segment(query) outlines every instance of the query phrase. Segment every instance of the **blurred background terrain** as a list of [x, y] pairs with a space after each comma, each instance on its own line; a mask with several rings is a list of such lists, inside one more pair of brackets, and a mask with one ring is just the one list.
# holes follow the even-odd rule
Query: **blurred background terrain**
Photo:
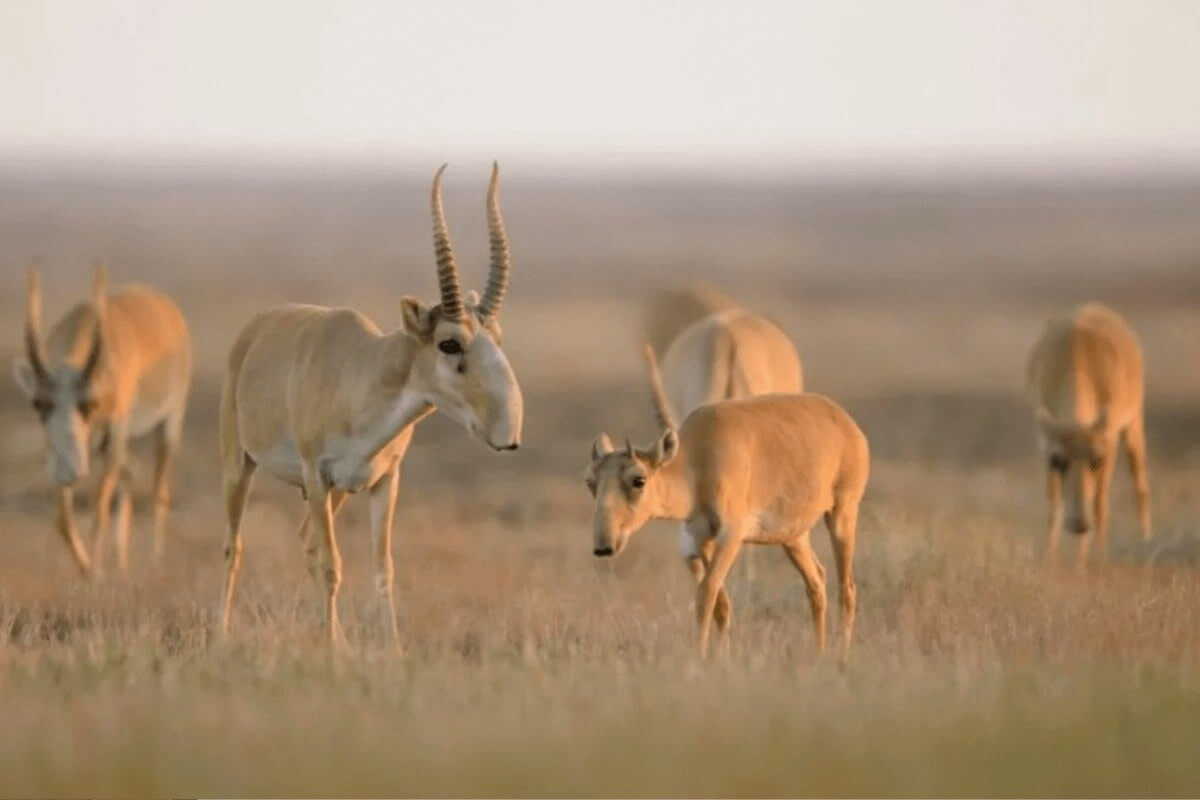
[[[405, 292], [432, 301], [436, 290], [426, 209], [428, 176], [413, 167], [352, 178], [246, 167], [225, 174], [128, 170], [7, 176], [0, 188], [0, 237], [9, 253], [42, 255], [48, 317], [82, 298], [94, 254], [109, 258], [114, 282], [149, 281], [175, 296], [194, 329], [197, 368], [167, 563], [159, 574], [149, 570], [147, 521], [137, 518], [133, 578], [83, 587], [53, 530], [37, 420], [14, 385], [0, 395], [0, 610], [4, 679], [19, 721], [0, 740], [7, 789], [55, 793], [86, 785], [120, 791], [459, 792], [845, 792], [1140, 791], [1152, 774], [1176, 788], [1198, 785], [1179, 728], [1197, 718], [1178, 685], [1195, 688], [1200, 547], [1195, 474], [1200, 465], [1199, 184], [1166, 176], [956, 181], [797, 181], [775, 186], [657, 177], [563, 181], [506, 170], [503, 198], [515, 262], [504, 340], [527, 397], [525, 445], [515, 455], [493, 456], [442, 417], [421, 424], [405, 465], [395, 548], [410, 657], [396, 662], [380, 652], [373, 628], [365, 505], [352, 501], [339, 518], [348, 576], [342, 593], [353, 645], [347, 662], [330, 667], [319, 653], [307, 576], [295, 532], [303, 508], [295, 491], [260, 476], [248, 511], [246, 571], [232, 650], [211, 650], [207, 638], [224, 565], [215, 424], [225, 352], [240, 328], [256, 310], [284, 300], [354, 305], [390, 329]], [[590, 557], [589, 500], [580, 478], [595, 433], [649, 437], [653, 427], [637, 349], [658, 289], [703, 279], [779, 321], [799, 345], [809, 389], [833, 395], [861, 422], [871, 441], [874, 469], [859, 536], [860, 620], [854, 665], [845, 676], [814, 660], [802, 585], [781, 554], [760, 551], [732, 578], [737, 624], [731, 664], [704, 668], [692, 658], [691, 592], [669, 525], [652, 525], [616, 563]], [[1023, 391], [1024, 357], [1047, 319], [1091, 297], [1111, 304], [1129, 317], [1145, 344], [1156, 539], [1146, 546], [1135, 538], [1127, 473], [1117, 476], [1111, 564], [1082, 575], [1043, 566], [1043, 472]], [[447, 206], [465, 282], [481, 287], [486, 256], [483, 204], [486, 169], [462, 170], [448, 184]], [[0, 359], [20, 351], [23, 263], [10, 257], [0, 299]], [[689, 772], [691, 746], [705, 747], [710, 724], [731, 762]], [[1063, 759], [1012, 766], [1034, 734]], [[995, 737], [962, 766], [956, 737]], [[1098, 757], [1131, 760], [1107, 778], [1090, 769]], [[148, 458], [137, 461], [139, 511], [147, 506]], [[890, 739], [911, 724], [928, 727], [925, 744]], [[859, 763], [870, 754], [904, 768], [906, 777]], [[823, 530], [816, 531], [817, 552], [832, 565]]]

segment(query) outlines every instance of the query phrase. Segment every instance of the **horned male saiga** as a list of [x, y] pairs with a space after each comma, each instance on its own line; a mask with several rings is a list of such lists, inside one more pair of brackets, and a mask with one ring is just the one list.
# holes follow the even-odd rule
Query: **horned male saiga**
[[220, 414], [220, 440], [228, 534], [226, 549], [227, 570], [220, 615], [222, 632], [229, 630], [234, 590], [242, 556], [241, 522], [251, 480], [259, 467], [302, 490], [309, 512], [300, 529], [310, 571], [324, 601], [326, 633], [331, 644], [340, 641], [336, 597], [343, 573], [333, 519], [348, 494], [366, 490], [370, 497], [379, 610], [385, 637], [398, 644], [393, 594], [391, 531], [401, 465], [416, 423], [437, 409], [450, 416], [492, 451], [515, 451], [521, 440], [524, 399], [503, 348], [499, 314], [509, 280], [510, 250], [499, 206], [499, 170], [494, 164], [487, 199], [490, 252], [489, 278], [481, 299], [472, 292], [463, 297], [441, 199], [442, 166], [434, 177], [431, 198], [434, 243], [441, 302], [430, 308], [412, 296], [400, 299], [400, 327], [385, 335], [370, 319], [352, 309], [287, 304], [258, 314], [238, 336], [230, 352]]

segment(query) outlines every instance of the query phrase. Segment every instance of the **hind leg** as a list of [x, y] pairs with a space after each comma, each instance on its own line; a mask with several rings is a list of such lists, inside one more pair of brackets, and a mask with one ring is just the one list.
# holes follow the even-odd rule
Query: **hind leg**
[[811, 610], [818, 651], [823, 653], [826, 642], [826, 608], [827, 604], [825, 570], [812, 548], [809, 532], [805, 531], [795, 542], [783, 545], [785, 552], [795, 567], [800, 573], [805, 583]]
[[154, 525], [152, 551], [152, 561], [156, 566], [161, 564], [165, 546], [166, 531], [170, 508], [170, 485], [176, 453], [181, 439], [182, 423], [182, 411], [176, 416], [171, 418], [160, 425], [155, 434], [155, 472], [153, 490], [153, 519]]
[[857, 591], [853, 568], [858, 507], [857, 498], [851, 502], [840, 503], [831, 511], [826, 513], [825, 520], [831, 539], [835, 556], [839, 580], [839, 598], [842, 625], [840, 651], [840, 659], [844, 664], [847, 659], [852, 639], [857, 607]]
[[242, 552], [241, 524], [251, 483], [257, 466], [245, 453], [239, 451], [237, 464], [227, 464], [223, 484], [223, 497], [227, 520], [227, 540], [224, 552], [226, 563], [226, 574], [220, 614], [220, 632], [227, 635], [230, 625], [232, 605], [237, 577], [241, 566]]

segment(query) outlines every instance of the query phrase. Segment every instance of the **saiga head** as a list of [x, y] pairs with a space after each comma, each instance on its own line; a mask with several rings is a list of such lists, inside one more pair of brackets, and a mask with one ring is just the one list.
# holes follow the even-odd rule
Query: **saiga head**
[[601, 557], [612, 556], [622, 551], [630, 537], [662, 506], [660, 494], [663, 490], [661, 471], [678, 456], [679, 438], [673, 416], [666, 399], [653, 350], [648, 344], [644, 349], [654, 400], [655, 412], [663, 432], [654, 443], [644, 448], [635, 448], [627, 440], [623, 449], [617, 451], [606, 434], [601, 433], [593, 443], [590, 462], [585, 474], [585, 484], [595, 499], [592, 530], [594, 555]]
[[46, 437], [46, 466], [48, 475], [58, 484], [68, 486], [85, 477], [89, 469], [89, 444], [92, 428], [104, 399], [98, 385], [97, 372], [104, 355], [104, 322], [107, 299], [107, 280], [104, 266], [96, 264], [91, 306], [79, 315], [84, 322], [79, 329], [81, 333], [90, 329], [84, 346], [58, 363], [50, 363], [45, 355], [41, 326], [41, 295], [37, 264], [30, 266], [28, 273], [27, 313], [25, 335], [25, 355], [14, 358], [13, 369], [17, 383], [29, 398], [41, 421]]
[[1103, 409], [1090, 425], [1059, 421], [1045, 408], [1038, 411], [1038, 423], [1043, 450], [1048, 470], [1061, 474], [1066, 508], [1065, 523], [1067, 530], [1077, 534], [1087, 533], [1094, 525], [1094, 505], [1098, 482], [1108, 459], [1112, 457], [1112, 439], [1108, 427], [1108, 413]]
[[488, 281], [481, 300], [473, 291], [462, 297], [457, 268], [441, 200], [441, 179], [445, 164], [434, 175], [431, 204], [441, 303], [430, 309], [411, 296], [401, 299], [403, 323], [407, 332], [422, 342], [415, 365], [435, 406], [467, 428], [473, 436], [496, 450], [516, 450], [520, 443], [523, 417], [523, 400], [519, 384], [502, 348], [502, 332], [497, 318], [507, 287], [511, 260], [507, 238], [499, 206], [499, 168], [494, 163], [487, 201], [491, 261]]
[[595, 499], [592, 530], [594, 555], [602, 557], [615, 555], [623, 550], [631, 535], [642, 527], [659, 506], [658, 496], [662, 483], [657, 480], [661, 470], [674, 459], [678, 451], [678, 435], [674, 429], [666, 429], [654, 444], [646, 448], [635, 448], [627, 441], [623, 449], [616, 451], [607, 435], [601, 433], [593, 444], [591, 460], [585, 475], [585, 483]]

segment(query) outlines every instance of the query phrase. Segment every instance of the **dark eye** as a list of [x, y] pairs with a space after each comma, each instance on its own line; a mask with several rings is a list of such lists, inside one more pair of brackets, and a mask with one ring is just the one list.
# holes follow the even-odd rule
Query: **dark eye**
[[460, 354], [463, 352], [461, 344], [456, 339], [448, 338], [438, 343], [438, 349], [443, 353], [450, 355]]
[[1093, 470], [1093, 471], [1098, 470], [1103, 466], [1104, 462], [1103, 458], [1099, 456], [1093, 456], [1088, 460], [1089, 468]]
[[77, 409], [80, 415], [86, 420], [95, 409], [97, 404], [92, 400], [86, 399], [78, 402]]
[[1067, 471], [1069, 464], [1067, 459], [1063, 455], [1055, 454], [1049, 458], [1049, 467], [1054, 470], [1064, 474]]
[[50, 400], [42, 398], [37, 398], [32, 403], [33, 407], [43, 419], [47, 418], [52, 412], [54, 408], [54, 403]]
[[630, 482], [632, 487], [636, 489], [641, 489], [645, 487], [646, 482], [646, 478], [639, 475], [632, 478]]

